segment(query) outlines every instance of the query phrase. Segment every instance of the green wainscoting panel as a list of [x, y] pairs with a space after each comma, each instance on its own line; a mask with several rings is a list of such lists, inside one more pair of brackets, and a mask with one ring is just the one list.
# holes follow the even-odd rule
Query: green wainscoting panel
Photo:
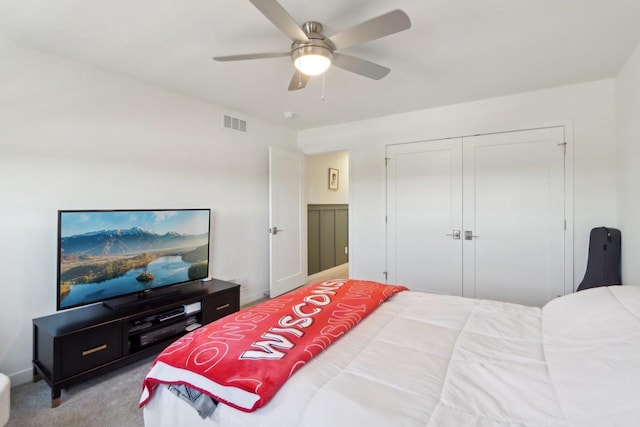
[[319, 238], [320, 242], [320, 272], [336, 266], [335, 253], [335, 212], [333, 209], [329, 210], [322, 209], [324, 210], [320, 210], [320, 234]]
[[335, 209], [335, 266], [349, 262], [348, 253], [348, 208], [342, 209]]
[[314, 274], [320, 271], [320, 210], [308, 210], [308, 275]]
[[333, 204], [319, 205], [308, 205], [308, 274], [310, 275], [348, 262], [348, 205], [344, 204]]

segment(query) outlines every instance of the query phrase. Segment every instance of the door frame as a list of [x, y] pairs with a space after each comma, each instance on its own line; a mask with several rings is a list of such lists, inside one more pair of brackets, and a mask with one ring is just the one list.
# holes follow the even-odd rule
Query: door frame
[[[535, 126], [514, 127], [507, 130], [486, 130], [474, 133], [451, 135], [420, 140], [416, 140], [399, 143], [385, 144], [385, 156], [390, 145], [398, 145], [422, 142], [433, 142], [453, 138], [466, 138], [474, 136], [498, 134], [557, 127], [562, 127], [564, 131], [565, 151], [564, 188], [564, 209], [565, 223], [564, 246], [564, 295], [575, 292], [574, 245], [574, 143], [573, 120], [565, 120], [540, 124]], [[385, 223], [385, 271], [388, 271], [388, 254], [387, 228]], [[387, 209], [388, 182], [387, 170], [385, 170], [385, 218], [388, 214]]]

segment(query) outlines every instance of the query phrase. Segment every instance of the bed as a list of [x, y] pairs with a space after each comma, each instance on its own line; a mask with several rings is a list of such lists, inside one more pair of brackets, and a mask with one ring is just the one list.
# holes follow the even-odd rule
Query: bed
[[564, 426], [638, 425], [640, 421], [640, 286], [612, 286], [590, 289], [558, 298], [540, 308], [500, 302], [407, 291], [396, 293], [348, 332], [291, 376], [267, 404], [251, 413], [220, 403], [209, 417], [201, 418], [196, 410], [164, 386], [159, 386], [144, 406], [145, 426], [310, 426], [495, 426], [499, 425]]

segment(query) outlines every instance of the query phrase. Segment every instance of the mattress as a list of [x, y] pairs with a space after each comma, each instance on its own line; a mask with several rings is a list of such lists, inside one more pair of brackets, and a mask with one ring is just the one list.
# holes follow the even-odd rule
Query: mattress
[[221, 404], [209, 418], [202, 419], [193, 408], [162, 386], [144, 408], [145, 426], [359, 426], [570, 425], [574, 426], [635, 425], [640, 414], [640, 287], [617, 286], [588, 290], [558, 298], [541, 308], [500, 302], [405, 291], [394, 296], [290, 378], [267, 405], [249, 414]]

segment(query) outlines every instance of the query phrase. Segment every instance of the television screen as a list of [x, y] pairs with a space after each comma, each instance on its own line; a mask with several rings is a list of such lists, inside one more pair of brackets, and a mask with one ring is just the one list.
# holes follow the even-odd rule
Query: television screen
[[58, 234], [58, 281], [57, 310], [98, 302], [135, 293], [145, 293], [152, 290], [208, 277], [208, 267], [210, 232], [210, 209], [182, 209], [173, 210], [59, 211]]

